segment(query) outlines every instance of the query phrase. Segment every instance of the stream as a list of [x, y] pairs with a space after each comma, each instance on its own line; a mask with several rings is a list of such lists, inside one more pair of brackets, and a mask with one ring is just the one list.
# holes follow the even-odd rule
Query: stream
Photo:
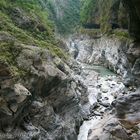
[[[125, 87], [121, 81], [121, 79], [119, 76], [112, 72], [108, 69], [102, 66], [92, 65], [80, 63], [80, 64], [82, 68], [82, 73], [81, 75], [83, 79], [85, 85], [87, 86], [89, 95], [88, 96], [90, 107], [90, 112], [89, 119], [84, 121], [79, 131], [78, 140], [90, 140], [90, 135], [94, 135], [90, 133], [94, 130], [95, 133], [93, 134], [99, 135], [97, 134], [101, 133], [102, 125], [106, 120], [106, 118], [112, 117], [112, 109], [111, 104], [118, 96], [122, 96], [124, 91]], [[102, 124], [101, 122], [102, 119]]]

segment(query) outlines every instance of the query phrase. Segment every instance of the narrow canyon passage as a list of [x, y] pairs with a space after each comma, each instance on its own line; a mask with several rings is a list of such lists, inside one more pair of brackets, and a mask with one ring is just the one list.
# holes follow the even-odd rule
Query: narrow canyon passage
[[140, 140], [140, 0], [0, 0], [0, 140]]
[[88, 118], [88, 120], [83, 122], [82, 127], [81, 125], [78, 137], [78, 140], [89, 140], [90, 138], [94, 140], [94, 137], [100, 135], [101, 135], [102, 129], [103, 129], [103, 125], [109, 121], [109, 119], [114, 117], [112, 102], [118, 97], [123, 95], [125, 91], [125, 87], [122, 82], [120, 76], [115, 74], [106, 68], [102, 66], [97, 66], [85, 64], [81, 64], [83, 72], [81, 76], [82, 76], [84, 84], [87, 86], [89, 95], [88, 96], [90, 107], [90, 112]]

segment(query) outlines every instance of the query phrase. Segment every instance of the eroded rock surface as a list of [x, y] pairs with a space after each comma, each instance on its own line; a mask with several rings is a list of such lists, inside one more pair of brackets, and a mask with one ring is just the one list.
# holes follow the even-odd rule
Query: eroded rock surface
[[[82, 35], [78, 37], [75, 37], [75, 39], [68, 41], [72, 44], [73, 51], [73, 53], [75, 49], [75, 54], [77, 51], [76, 59], [81, 62], [83, 63], [94, 64], [102, 65], [121, 75], [123, 75], [125, 76], [127, 72], [131, 71], [130, 70], [129, 62], [127, 58], [126, 53], [128, 49], [128, 45], [127, 42], [123, 41], [121, 42], [119, 39], [115, 38], [101, 37], [100, 39], [96, 39], [90, 38], [91, 37], [84, 35]], [[83, 38], [85, 39], [82, 39]]]
[[0, 122], [1, 130], [0, 134], [3, 139], [39, 139], [58, 140], [67, 139], [76, 140], [77, 138], [78, 130], [83, 120], [87, 115], [84, 106], [88, 102], [87, 93], [87, 89], [85, 85], [79, 80], [81, 79], [76, 79], [74, 75], [78, 72], [76, 71], [80, 69], [77, 63], [74, 67], [72, 60], [67, 64], [57, 57], [53, 57], [47, 49], [41, 49], [35, 46], [22, 45], [22, 49], [16, 58], [17, 65], [21, 68], [25, 70], [29, 73], [21, 79], [15, 79], [10, 75], [11, 73], [6, 64], [1, 64], [0, 71], [0, 75], [2, 79], [0, 82], [1, 87], [0, 90]]
[[83, 122], [82, 127], [81, 125], [79, 133], [80, 132], [78, 136], [78, 140], [115, 140], [119, 139], [126, 140], [139, 140], [140, 131], [139, 124], [140, 115], [139, 106], [139, 89], [136, 89], [136, 87], [132, 87], [126, 88], [119, 77], [114, 76], [100, 77], [100, 75], [97, 76], [93, 75], [95, 76], [94, 81], [90, 74], [94, 75], [93, 74], [93, 73], [87, 71], [91, 71], [91, 67], [89, 70], [85, 69], [88, 73], [87, 75], [89, 74], [92, 80], [91, 81], [89, 77], [87, 80], [89, 93], [89, 102], [92, 104], [90, 108], [90, 112], [88, 120]]

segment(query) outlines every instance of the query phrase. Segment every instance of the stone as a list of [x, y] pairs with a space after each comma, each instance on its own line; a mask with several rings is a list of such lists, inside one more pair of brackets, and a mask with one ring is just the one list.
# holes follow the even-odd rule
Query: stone
[[106, 102], [99, 102], [99, 104], [105, 107], [110, 107], [110, 103]]
[[16, 85], [15, 83], [14, 88], [16, 95], [21, 95], [30, 96], [31, 94], [24, 86], [19, 83], [17, 84]]
[[126, 95], [117, 99], [114, 103], [115, 108], [117, 112], [118, 117], [121, 118], [131, 121], [134, 121], [139, 120], [139, 117], [135, 114], [139, 113], [140, 110], [139, 109], [140, 100], [139, 102], [140, 95], [139, 94], [139, 88], [136, 92]]
[[18, 108], [18, 104], [12, 104], [11, 103], [10, 108], [12, 111], [12, 112], [16, 113]]
[[140, 75], [140, 59], [137, 59], [135, 62], [135, 63], [132, 69], [132, 73], [135, 75]]
[[103, 85], [101, 86], [101, 90], [103, 93], [107, 93], [109, 91], [109, 87], [107, 85]]
[[15, 38], [7, 32], [2, 31], [4, 32], [2, 32], [1, 30], [0, 35], [0, 41], [5, 41], [9, 42], [7, 41], [11, 42], [15, 40]]
[[8, 79], [11, 77], [11, 73], [9, 68], [7, 64], [2, 64], [4, 63], [0, 62], [0, 80], [3, 79], [1, 80]]
[[129, 138], [125, 129], [120, 125], [118, 120], [114, 118], [110, 118], [109, 116], [107, 117], [107, 116], [103, 118], [105, 119], [100, 120], [98, 124], [97, 122], [96, 126], [94, 126], [90, 129], [92, 130], [89, 136], [88, 135], [88, 140], [94, 140], [94, 138], [97, 138], [99, 140], [106, 140], [113, 139], [111, 140], [116, 139], [121, 139], [128, 140]]

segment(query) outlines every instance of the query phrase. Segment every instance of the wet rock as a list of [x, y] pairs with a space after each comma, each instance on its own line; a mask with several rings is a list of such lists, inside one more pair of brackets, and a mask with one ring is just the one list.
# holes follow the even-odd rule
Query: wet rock
[[94, 111], [92, 114], [95, 116], [102, 116], [102, 114], [98, 113], [100, 112]]
[[90, 112], [91, 112], [99, 107], [99, 104], [97, 102], [95, 103], [94, 104], [90, 106]]
[[[115, 96], [118, 97], [123, 95], [121, 93], [124, 91], [125, 87], [122, 83], [120, 78], [115, 76], [107, 76], [105, 77], [101, 77], [98, 79], [98, 83], [96, 83], [95, 87], [91, 87], [90, 85], [89, 95], [90, 93], [91, 95], [93, 91], [93, 94], [96, 95], [96, 99], [97, 101], [90, 107], [90, 111], [89, 120], [85, 121], [81, 127], [79, 136], [78, 137], [79, 139], [77, 140], [83, 140], [87, 139], [91, 140], [98, 139], [98, 140], [119, 139], [128, 139], [129, 137], [127, 134], [127, 132], [120, 124], [119, 120], [114, 116], [115, 112], [113, 109], [111, 104], [114, 100]], [[104, 87], [109, 90], [105, 93], [103, 93], [102, 88], [103, 87]], [[88, 135], [87, 130], [84, 129], [89, 129], [90, 131], [90, 135]], [[118, 135], [122, 132], [122, 136]], [[92, 124], [88, 126], [88, 123], [90, 123]], [[81, 132], [85, 130], [85, 132], [81, 133]], [[97, 86], [100, 85], [100, 87]], [[95, 88], [97, 89], [95, 90], [94, 88]], [[92, 97], [94, 96], [89, 96]], [[118, 82], [119, 80], [119, 84]]]
[[109, 98], [107, 97], [104, 98], [105, 100], [109, 100]]
[[118, 93], [114, 92], [113, 91], [112, 95], [114, 98], [115, 100], [118, 96]]

